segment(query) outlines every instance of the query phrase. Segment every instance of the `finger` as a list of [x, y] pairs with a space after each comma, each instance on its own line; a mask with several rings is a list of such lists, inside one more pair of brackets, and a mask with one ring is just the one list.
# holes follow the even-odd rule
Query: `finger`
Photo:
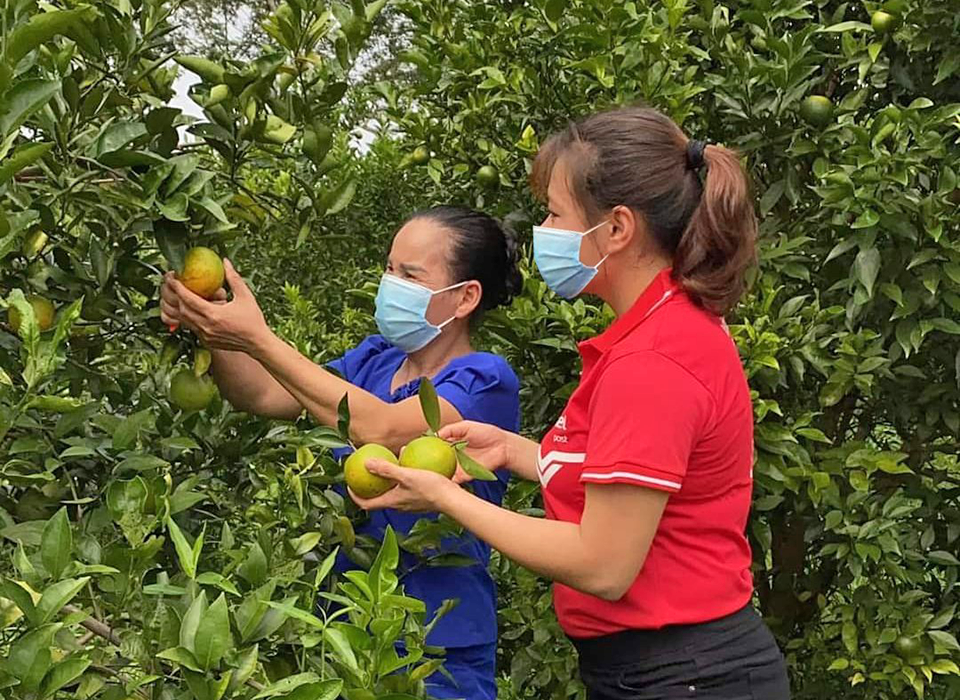
[[210, 300], [211, 302], [216, 303], [225, 303], [228, 299], [228, 295], [226, 290], [222, 287], [216, 291], [214, 295]]
[[403, 469], [391, 463], [381, 459], [370, 459], [365, 462], [366, 469], [373, 474], [398, 482], [402, 482]]
[[188, 310], [202, 317], [207, 317], [215, 306], [189, 289], [178, 280], [174, 279], [170, 284], [172, 289], [177, 296], [182, 314], [186, 314]]
[[473, 481], [473, 477], [466, 472], [458, 465], [456, 469], [455, 473], [452, 479], [456, 484], [461, 484], [468, 483]]
[[180, 312], [179, 304], [169, 301], [165, 299], [161, 299], [160, 304], [161, 313], [164, 313], [171, 317], [178, 317]]
[[358, 506], [367, 511], [384, 509], [392, 507], [392, 500], [388, 497], [392, 490], [381, 496], [371, 499], [366, 499], [359, 496], [348, 487], [348, 492], [351, 498]]
[[226, 279], [235, 297], [238, 296], [252, 296], [252, 293], [242, 278], [237, 272], [229, 259], [224, 258], [224, 267]]
[[455, 442], [464, 439], [469, 432], [471, 423], [468, 421], [459, 421], [461, 422], [452, 423], [442, 427], [438, 433], [438, 437], [449, 442]]

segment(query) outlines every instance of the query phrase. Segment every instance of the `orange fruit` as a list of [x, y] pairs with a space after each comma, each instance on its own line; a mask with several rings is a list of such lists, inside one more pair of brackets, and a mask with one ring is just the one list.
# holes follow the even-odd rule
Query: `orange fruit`
[[177, 273], [177, 278], [189, 289], [196, 294], [206, 299], [211, 299], [223, 285], [225, 276], [222, 260], [216, 252], [207, 247], [197, 246], [189, 250], [185, 255], [183, 269]]
[[217, 389], [215, 382], [209, 375], [197, 376], [192, 369], [181, 369], [171, 379], [169, 396], [171, 403], [186, 412], [200, 411], [207, 407], [215, 396]]
[[456, 471], [457, 462], [455, 450], [450, 444], [438, 437], [432, 436], [426, 436], [413, 439], [400, 453], [400, 465], [404, 467], [422, 469], [433, 471], [451, 479]]
[[362, 446], [352, 453], [344, 462], [344, 472], [346, 483], [352, 491], [362, 498], [368, 499], [380, 496], [394, 486], [394, 482], [369, 472], [366, 467], [366, 461], [370, 459], [381, 459], [395, 464], [399, 463], [396, 456], [386, 447], [371, 442]]

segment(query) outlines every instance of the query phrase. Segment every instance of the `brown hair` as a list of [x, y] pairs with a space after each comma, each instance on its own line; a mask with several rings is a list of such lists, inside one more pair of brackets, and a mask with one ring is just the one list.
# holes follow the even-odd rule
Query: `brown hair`
[[[745, 271], [754, 262], [757, 224], [747, 177], [735, 152], [722, 146], [693, 143], [670, 118], [650, 108], [624, 107], [588, 116], [549, 138], [538, 153], [531, 176], [532, 189], [544, 200], [554, 166], [563, 159], [569, 189], [592, 223], [613, 207], [623, 204], [642, 216], [657, 245], [672, 258], [673, 277], [698, 304], [721, 316], [735, 305], [745, 289]], [[702, 183], [698, 172], [702, 164], [707, 172]]]

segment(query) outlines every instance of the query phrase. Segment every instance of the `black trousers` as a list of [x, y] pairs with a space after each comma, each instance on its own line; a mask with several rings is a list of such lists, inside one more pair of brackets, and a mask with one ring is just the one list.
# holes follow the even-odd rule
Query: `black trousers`
[[671, 700], [680, 698], [703, 700], [789, 700], [790, 692], [784, 659], [772, 635], [751, 604], [739, 611], [717, 620], [699, 624], [672, 626], [657, 630], [631, 630], [590, 640], [572, 640], [579, 651], [581, 675], [587, 688], [589, 700]]

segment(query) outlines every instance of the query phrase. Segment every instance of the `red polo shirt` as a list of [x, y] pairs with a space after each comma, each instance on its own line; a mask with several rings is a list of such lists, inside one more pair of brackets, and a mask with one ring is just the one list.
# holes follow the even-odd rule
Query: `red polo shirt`
[[548, 518], [579, 523], [584, 509], [585, 484], [623, 483], [666, 491], [670, 496], [642, 570], [624, 597], [612, 603], [556, 583], [553, 595], [559, 621], [571, 638], [591, 638], [628, 629], [647, 629], [716, 619], [746, 606], [752, 594], [751, 554], [745, 533], [752, 492], [753, 414], [748, 387], [736, 348], [722, 319], [696, 306], [672, 280], [667, 269], [654, 280], [630, 310], [601, 335], [581, 344], [582, 376], [561, 417], [541, 442], [538, 469]]

